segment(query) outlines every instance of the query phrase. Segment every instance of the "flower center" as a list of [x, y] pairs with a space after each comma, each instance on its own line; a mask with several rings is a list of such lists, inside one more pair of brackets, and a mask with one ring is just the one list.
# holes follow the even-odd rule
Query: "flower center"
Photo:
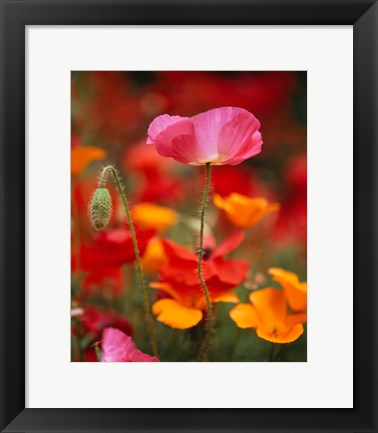
[[207, 159], [202, 159], [198, 161], [188, 163], [191, 165], [205, 165], [208, 163], [211, 165], [219, 165], [225, 160], [226, 156], [226, 155], [216, 153], [218, 154], [212, 154], [205, 158]]

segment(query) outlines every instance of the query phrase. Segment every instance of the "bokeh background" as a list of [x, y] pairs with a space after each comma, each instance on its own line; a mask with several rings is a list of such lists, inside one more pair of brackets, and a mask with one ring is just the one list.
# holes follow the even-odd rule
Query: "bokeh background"
[[[247, 282], [235, 291], [244, 302], [252, 289], [275, 285], [266, 271], [271, 267], [282, 267], [299, 275], [300, 279], [306, 281], [307, 245], [307, 162], [306, 154], [307, 90], [307, 72], [192, 72], [72, 72], [72, 159], [72, 361], [94, 361], [98, 360], [98, 349], [103, 327], [114, 326], [132, 336], [138, 348], [148, 353], [148, 340], [143, 320], [142, 302], [134, 280], [133, 266], [125, 251], [108, 261], [95, 249], [98, 234], [91, 225], [88, 216], [88, 202], [97, 185], [98, 172], [106, 164], [114, 164], [122, 175], [130, 204], [148, 202], [171, 207], [183, 217], [163, 235], [184, 245], [194, 246], [197, 232], [190, 225], [199, 227], [198, 210], [203, 188], [203, 178], [198, 167], [188, 166], [156, 155], [154, 147], [145, 144], [148, 125], [156, 116], [164, 113], [191, 116], [215, 107], [236, 106], [251, 111], [260, 121], [264, 143], [261, 154], [237, 166], [214, 167], [213, 172], [213, 191], [223, 196], [236, 192], [252, 197], [263, 197], [282, 206], [279, 212], [266, 218], [256, 226], [246, 231], [246, 241], [232, 256], [251, 259], [251, 268]], [[217, 329], [209, 357], [211, 361], [266, 361], [272, 344], [258, 338], [254, 330], [240, 330], [228, 316], [232, 304], [217, 304]], [[194, 361], [193, 342], [197, 337], [195, 329], [180, 331], [156, 322], [162, 361]], [[283, 345], [277, 361], [307, 361], [307, 335], [306, 331], [295, 343]], [[231, 231], [230, 224], [210, 200], [207, 222], [218, 242]], [[114, 203], [114, 212], [110, 227], [115, 230], [125, 226], [125, 220], [115, 189], [109, 184]], [[149, 281], [157, 281], [157, 275], [148, 275]], [[83, 147], [93, 150], [82, 153]]]

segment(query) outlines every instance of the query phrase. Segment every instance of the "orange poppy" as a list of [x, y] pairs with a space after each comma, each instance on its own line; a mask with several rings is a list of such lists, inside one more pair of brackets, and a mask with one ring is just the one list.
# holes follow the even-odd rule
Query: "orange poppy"
[[73, 176], [77, 175], [87, 167], [90, 163], [94, 161], [103, 159], [106, 155], [106, 151], [98, 147], [90, 146], [77, 146], [71, 149], [71, 172]]
[[295, 273], [287, 271], [281, 268], [270, 268], [267, 272], [273, 276], [273, 280], [279, 283], [283, 288], [289, 305], [291, 309], [296, 312], [303, 311], [307, 310], [307, 282], [300, 282], [298, 277]]
[[304, 331], [302, 323], [307, 322], [307, 315], [303, 313], [299, 314], [288, 314], [285, 294], [283, 291], [273, 288], [267, 288], [251, 293], [250, 298], [251, 303], [246, 304], [242, 303], [234, 307], [230, 312], [230, 316], [239, 328], [255, 328], [257, 335], [261, 338], [274, 343], [289, 343], [298, 339]]
[[156, 205], [152, 203], [140, 203], [133, 206], [132, 211], [132, 216], [139, 228], [144, 229], [155, 229], [160, 232], [164, 232], [165, 231], [172, 226], [177, 222], [179, 217], [177, 212], [169, 208], [161, 206]]
[[273, 211], [277, 211], [281, 206], [277, 203], [269, 204], [267, 200], [263, 198], [251, 198], [235, 192], [225, 198], [215, 193], [213, 198], [215, 206], [223, 210], [231, 223], [237, 227], [242, 228], [250, 228], [257, 224], [262, 218]]

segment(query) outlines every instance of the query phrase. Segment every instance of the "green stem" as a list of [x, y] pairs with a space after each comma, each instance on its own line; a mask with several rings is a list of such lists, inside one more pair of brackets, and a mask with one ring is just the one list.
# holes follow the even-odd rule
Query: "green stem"
[[283, 345], [281, 345], [277, 343], [272, 343], [272, 345], [269, 357], [268, 362], [274, 362], [277, 360], [279, 353], [280, 355], [281, 347]]
[[134, 228], [126, 197], [122, 186], [120, 178], [116, 170], [111, 166], [107, 166], [101, 172], [99, 184], [100, 188], [105, 186], [107, 172], [110, 171], [114, 179], [116, 186], [121, 197], [122, 202], [126, 215], [136, 258], [135, 266], [141, 291], [143, 296], [144, 314], [151, 345], [154, 356], [158, 357], [158, 351], [156, 335], [153, 323], [153, 319], [151, 313], [151, 307], [141, 263], [141, 259]]
[[205, 190], [202, 205], [200, 219], [201, 217], [200, 234], [199, 255], [197, 272], [200, 283], [205, 296], [207, 308], [207, 320], [205, 326], [205, 334], [199, 350], [198, 360], [202, 362], [206, 360], [207, 353], [210, 346], [213, 329], [213, 316], [211, 300], [209, 291], [204, 280], [202, 272], [202, 267], [204, 252], [203, 246], [204, 234], [205, 218], [210, 187], [210, 180], [211, 168], [210, 163], [206, 163], [206, 179]]

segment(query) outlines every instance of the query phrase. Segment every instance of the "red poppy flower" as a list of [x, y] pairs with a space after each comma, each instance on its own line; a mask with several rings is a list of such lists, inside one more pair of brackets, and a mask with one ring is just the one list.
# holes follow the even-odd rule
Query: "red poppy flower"
[[[104, 286], [115, 295], [120, 295], [123, 291], [125, 284], [124, 274], [121, 267], [126, 263], [130, 263], [136, 260], [131, 237], [129, 230], [125, 229], [113, 229], [96, 233], [95, 237], [90, 241], [85, 241], [80, 247], [78, 252], [72, 249], [72, 273], [82, 271], [85, 275], [82, 284], [82, 288], [86, 291], [90, 291], [94, 288], [103, 288]], [[136, 233], [138, 244], [141, 255], [143, 254], [149, 241], [155, 235], [155, 230], [150, 229], [148, 230], [137, 230]]]
[[[163, 245], [168, 261], [167, 265], [162, 266], [159, 271], [160, 281], [156, 283], [152, 283], [151, 287], [163, 292], [168, 299], [161, 299], [153, 305], [153, 311], [158, 320], [173, 328], [184, 329], [194, 326], [202, 319], [206, 303], [205, 298], [200, 286], [197, 274], [198, 258], [196, 254], [173, 242], [165, 239]], [[238, 247], [244, 238], [244, 234], [239, 231], [230, 235], [223, 243], [213, 250], [205, 248], [205, 259], [203, 263], [203, 274], [213, 302], [238, 302], [238, 298], [231, 290], [244, 282], [250, 263], [246, 260], [230, 260], [223, 257]]]
[[[240, 231], [235, 231], [216, 248], [213, 250], [209, 249], [205, 249], [205, 259], [203, 263], [203, 275], [210, 290], [217, 291], [230, 289], [239, 285], [244, 281], [249, 265], [248, 260], [226, 260], [223, 257], [238, 247], [244, 239], [244, 234]], [[176, 283], [182, 283], [189, 286], [199, 286], [197, 272], [198, 256], [180, 245], [164, 238], [163, 245], [169, 261], [167, 265], [161, 268], [159, 274], [164, 281]]]
[[[119, 267], [126, 263], [132, 263], [135, 259], [135, 255], [131, 235], [129, 229], [114, 229], [102, 231], [96, 234], [91, 243], [83, 245], [81, 251], [81, 264], [83, 270], [91, 270], [97, 267]], [[136, 235], [140, 253], [143, 254], [149, 240], [155, 235], [156, 231], [152, 229], [140, 230], [136, 231]]]

